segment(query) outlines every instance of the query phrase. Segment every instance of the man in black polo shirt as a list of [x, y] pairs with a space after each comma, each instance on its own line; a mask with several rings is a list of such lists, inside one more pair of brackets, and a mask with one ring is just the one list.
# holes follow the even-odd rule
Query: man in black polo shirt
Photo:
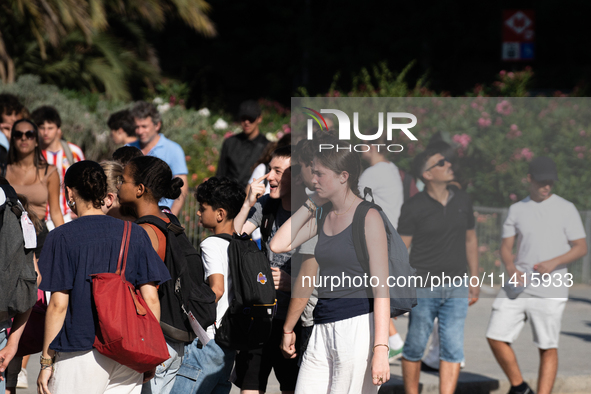
[[239, 119], [243, 132], [237, 135], [231, 137], [224, 141], [220, 157], [216, 174], [217, 177], [226, 177], [237, 180], [242, 187], [246, 187], [248, 183], [250, 174], [252, 173], [252, 167], [262, 154], [269, 141], [259, 132], [259, 126], [262, 121], [261, 111], [260, 107], [256, 101], [251, 100], [241, 103], [239, 110]]
[[413, 173], [425, 182], [425, 189], [403, 204], [398, 225], [398, 232], [408, 248], [412, 245], [410, 262], [424, 281], [421, 288], [417, 281], [417, 294], [418, 304], [410, 314], [408, 332], [404, 346], [402, 363], [405, 392], [409, 394], [418, 393], [421, 361], [436, 316], [439, 320], [440, 352], [440, 393], [454, 393], [460, 370], [460, 364], [463, 359], [463, 340], [464, 324], [468, 306], [478, 301], [479, 287], [469, 287], [469, 282], [464, 276], [469, 268], [469, 275], [478, 275], [478, 264], [477, 243], [472, 205], [468, 195], [454, 186], [447, 185], [455, 178], [450, 163], [437, 150], [427, 150], [417, 156], [413, 162]]

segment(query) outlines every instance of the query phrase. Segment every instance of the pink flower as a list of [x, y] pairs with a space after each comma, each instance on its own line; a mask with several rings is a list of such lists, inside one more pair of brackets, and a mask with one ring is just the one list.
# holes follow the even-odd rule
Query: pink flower
[[504, 76], [506, 75], [506, 71], [505, 70], [501, 70], [499, 74], [502, 78]]
[[580, 133], [579, 131], [580, 136], [584, 137], [586, 134], [584, 130], [580, 130]]
[[192, 174], [191, 178], [193, 182], [194, 181], [197, 181], [198, 177], [198, 175], [196, 174]]
[[202, 135], [203, 136], [207, 136], [207, 130], [203, 129], [200, 131], [201, 136]]
[[279, 131], [276, 135], [277, 139], [281, 139], [284, 135], [284, 133], [280, 131], [280, 133]]
[[512, 110], [512, 108], [510, 104], [507, 100], [504, 100], [502, 101], [496, 105], [496, 111], [501, 114], [503, 115], [507, 115], [511, 114]]
[[518, 130], [518, 126], [516, 124], [512, 124], [510, 127], [511, 131], [516, 131]]
[[579, 153], [578, 155], [577, 153], [577, 157], [580, 159], [583, 159], [584, 158], [584, 154], [583, 153]]
[[491, 125], [491, 120], [487, 118], [479, 118], [478, 121], [479, 126], [482, 127], [487, 127]]
[[515, 75], [513, 72], [509, 72], [508, 74], [507, 72], [507, 77], [511, 79], [512, 79], [516, 76]]
[[457, 134], [453, 136], [453, 141], [460, 144], [464, 149], [468, 146], [471, 141], [471, 137], [470, 136], [466, 134], [463, 134], [459, 135]]
[[213, 173], [214, 172], [216, 171], [216, 167], [213, 165], [209, 165], [207, 168], [208, 171]]
[[230, 131], [226, 132], [224, 135], [224, 139], [226, 139], [234, 135], [234, 133]]
[[516, 194], [512, 193], [509, 196], [509, 197], [512, 201], [516, 201], [517, 199], [517, 198]]
[[186, 161], [190, 161], [191, 160], [191, 156], [187, 155], [185, 158]]
[[529, 148], [523, 148], [521, 151], [521, 155], [528, 161], [529, 161], [533, 158], [534, 154]]

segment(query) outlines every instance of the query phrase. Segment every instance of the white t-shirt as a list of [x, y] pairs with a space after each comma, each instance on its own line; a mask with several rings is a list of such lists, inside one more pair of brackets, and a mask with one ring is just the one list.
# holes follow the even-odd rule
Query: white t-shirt
[[[200, 244], [204, 270], [205, 281], [209, 284], [209, 276], [216, 274], [222, 274], [224, 279], [224, 293], [217, 303], [216, 312], [216, 327], [219, 326], [221, 320], [229, 306], [229, 300], [233, 299], [232, 279], [229, 275], [228, 251], [229, 241], [216, 237], [210, 236]], [[207, 332], [212, 339], [215, 335], [215, 329], [213, 325], [207, 328]]]
[[[515, 258], [515, 265], [518, 270], [528, 273], [534, 273], [533, 265], [551, 259], [568, 252], [571, 248], [568, 242], [587, 237], [586, 235], [581, 218], [574, 204], [556, 195], [552, 195], [547, 199], [538, 203], [528, 197], [510, 207], [508, 215], [503, 227], [503, 239], [517, 235], [517, 254]], [[530, 275], [524, 292], [533, 296], [564, 298], [568, 297], [568, 289], [564, 276], [568, 269], [564, 266], [559, 266], [552, 274], [552, 281], [550, 287], [538, 286], [533, 286]], [[555, 280], [555, 272], [562, 276], [562, 286], [559, 285], [559, 280]], [[541, 275], [537, 275], [542, 281]]]
[[400, 176], [399, 170], [395, 164], [391, 162], [379, 162], [365, 170], [360, 177], [359, 182], [359, 190], [363, 198], [364, 194], [364, 188], [367, 187], [371, 188], [375, 203], [380, 206], [394, 227], [397, 228], [400, 213], [404, 198], [402, 180]]

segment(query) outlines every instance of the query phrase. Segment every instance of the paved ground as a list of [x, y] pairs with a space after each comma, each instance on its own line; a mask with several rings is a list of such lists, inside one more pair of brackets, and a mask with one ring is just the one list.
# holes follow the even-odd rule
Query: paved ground
[[[570, 296], [563, 317], [559, 351], [559, 370], [554, 393], [565, 394], [591, 394], [591, 286], [578, 285], [571, 289]], [[462, 371], [457, 393], [483, 394], [488, 393], [503, 394], [508, 391], [509, 384], [492, 355], [485, 338], [485, 334], [493, 299], [483, 297], [470, 308], [466, 323], [465, 343], [466, 366]], [[527, 381], [534, 387], [537, 375], [538, 361], [538, 350], [532, 345], [532, 331], [527, 324], [514, 346], [522, 371]], [[379, 392], [384, 394], [403, 393], [400, 366], [399, 362], [391, 367], [392, 378]], [[422, 393], [438, 393], [438, 375], [433, 373], [421, 373]], [[29, 369], [31, 388], [17, 391], [20, 393], [35, 393], [34, 382], [38, 373], [38, 355], [31, 357]], [[397, 320], [396, 325], [402, 336], [406, 335], [408, 319], [403, 317]], [[267, 393], [274, 394], [280, 392], [275, 376], [271, 375]], [[231, 394], [236, 394], [240, 391], [234, 387]]]

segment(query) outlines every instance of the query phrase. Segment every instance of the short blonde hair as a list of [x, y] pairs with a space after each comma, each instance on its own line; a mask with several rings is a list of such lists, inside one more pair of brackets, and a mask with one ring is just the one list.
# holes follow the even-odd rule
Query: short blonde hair
[[118, 191], [117, 186], [118, 180], [122, 177], [124, 168], [119, 162], [115, 161], [104, 161], [100, 163], [100, 164], [103, 169], [105, 174], [107, 178], [107, 192], [112, 193], [116, 195]]

